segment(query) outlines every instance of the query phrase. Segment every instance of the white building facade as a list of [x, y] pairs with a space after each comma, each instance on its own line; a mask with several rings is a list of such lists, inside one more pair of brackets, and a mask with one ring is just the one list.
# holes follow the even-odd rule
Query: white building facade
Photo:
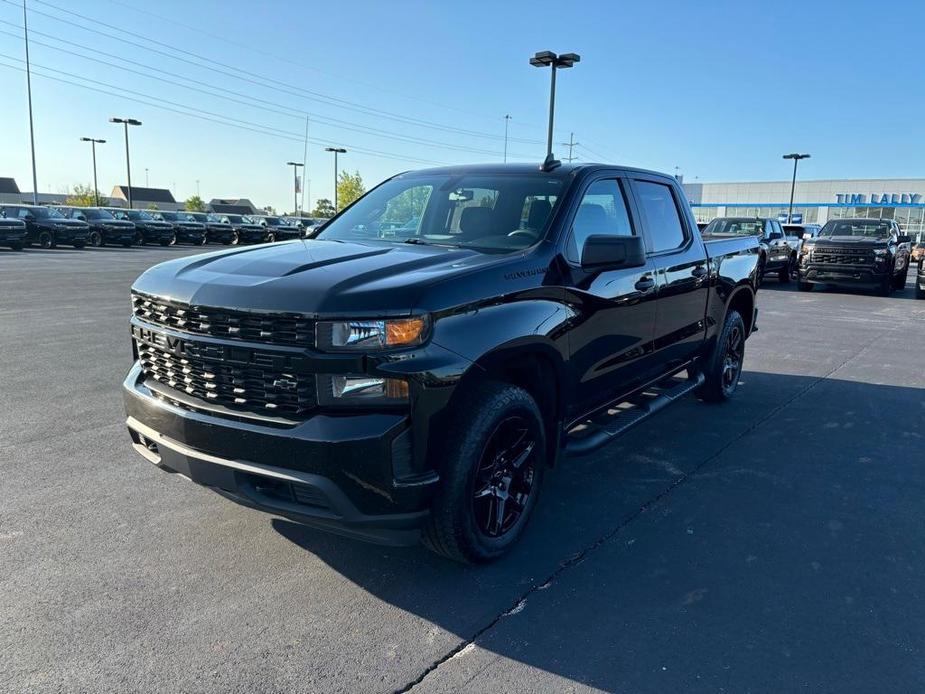
[[[805, 223], [823, 224], [830, 219], [852, 217], [884, 218], [895, 219], [905, 231], [919, 241], [925, 240], [925, 179], [834, 179], [797, 181], [794, 193], [793, 213]], [[698, 221], [707, 221], [719, 216], [753, 216], [786, 219], [790, 197], [791, 180], [767, 182], [689, 183], [683, 184]]]

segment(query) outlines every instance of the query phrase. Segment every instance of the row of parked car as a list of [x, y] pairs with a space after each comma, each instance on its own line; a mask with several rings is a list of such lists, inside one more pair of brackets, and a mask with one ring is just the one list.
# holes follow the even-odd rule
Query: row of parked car
[[204, 245], [209, 242], [231, 245], [271, 242], [301, 238], [324, 220], [313, 218], [298, 219], [264, 215], [248, 215], [179, 211], [154, 211], [118, 208], [15, 205], [0, 205], [0, 245], [17, 250], [33, 245], [48, 249], [63, 245], [75, 247], [117, 245], [128, 247], [135, 245], [157, 244], [165, 246], [181, 243]]
[[915, 289], [916, 298], [925, 299], [925, 243], [914, 243], [895, 220], [867, 218], [829, 220], [825, 225], [809, 224], [782, 224], [774, 218], [721, 217], [699, 226], [705, 238], [753, 236], [759, 239], [759, 281], [770, 275], [776, 276], [780, 282], [788, 282], [796, 278], [799, 291], [812, 291], [816, 285], [850, 286], [870, 289], [883, 296], [906, 286], [910, 267], [914, 261], [919, 263]]

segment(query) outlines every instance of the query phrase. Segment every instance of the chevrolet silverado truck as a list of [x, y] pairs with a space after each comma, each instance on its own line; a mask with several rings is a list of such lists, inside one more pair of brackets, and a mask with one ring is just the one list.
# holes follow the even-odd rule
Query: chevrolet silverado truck
[[895, 289], [904, 289], [908, 277], [911, 241], [910, 237], [902, 234], [900, 227], [893, 219], [832, 219], [825, 224], [817, 237], [807, 241], [802, 245], [798, 266], [798, 290], [811, 291], [816, 284], [869, 288], [884, 297]]
[[127, 248], [132, 246], [136, 240], [137, 231], [134, 223], [124, 219], [118, 219], [108, 210], [104, 208], [82, 207], [67, 207], [61, 209], [69, 219], [81, 221], [89, 225], [88, 243], [94, 247], [102, 247], [108, 244], [119, 244]]
[[760, 285], [767, 273], [775, 273], [780, 283], [789, 283], [796, 268], [799, 252], [802, 245], [802, 238], [798, 233], [785, 231], [778, 220], [769, 218], [739, 217], [720, 217], [712, 220], [701, 233], [706, 240], [740, 236], [753, 236], [758, 239], [760, 247], [758, 281]]
[[380, 543], [407, 544], [419, 540], [448, 558], [483, 563], [501, 555], [518, 540], [535, 506], [546, 469], [564, 457], [592, 452], [689, 392], [706, 401], [725, 401], [737, 391], [747, 337], [755, 328], [759, 245], [753, 235], [703, 242], [679, 182], [665, 174], [596, 164], [562, 165], [552, 162], [539, 169], [525, 165], [460, 166], [405, 173], [388, 179], [338, 214], [308, 240], [224, 250], [162, 263], [141, 274], [131, 289], [133, 364], [122, 385], [129, 432], [135, 451], [166, 471], [176, 472], [245, 505], [330, 531]]

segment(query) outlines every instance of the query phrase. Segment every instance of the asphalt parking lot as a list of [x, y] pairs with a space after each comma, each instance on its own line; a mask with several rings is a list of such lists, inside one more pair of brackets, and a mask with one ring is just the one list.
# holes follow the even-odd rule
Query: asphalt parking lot
[[925, 302], [912, 300], [912, 285], [888, 298], [831, 290], [803, 293], [769, 280], [760, 293], [759, 331], [748, 343], [746, 369], [734, 404], [707, 406], [689, 397], [592, 456], [570, 459], [547, 476], [543, 499], [524, 541], [508, 558], [488, 567], [463, 567], [416, 548], [383, 548], [337, 538], [238, 506], [178, 476], [162, 473], [130, 450], [118, 387], [130, 363], [128, 286], [150, 264], [203, 249], [165, 248], [0, 252], [0, 691], [472, 691], [921, 691], [925, 686], [925, 325]]

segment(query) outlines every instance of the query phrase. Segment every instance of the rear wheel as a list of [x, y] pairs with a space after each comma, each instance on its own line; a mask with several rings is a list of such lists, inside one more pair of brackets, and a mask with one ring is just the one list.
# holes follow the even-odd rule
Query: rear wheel
[[765, 269], [766, 261], [763, 255], [759, 257], [759, 261], [756, 270], [756, 275], [755, 288], [760, 287], [763, 281], [765, 273]]
[[736, 391], [743, 366], [746, 334], [744, 322], [740, 314], [733, 310], [727, 314], [723, 328], [718, 337], [712, 353], [703, 366], [704, 383], [698, 391], [699, 398], [708, 402], [720, 402], [730, 399]]
[[50, 249], [54, 247], [54, 239], [51, 233], [46, 231], [44, 231], [39, 233], [38, 241], [40, 248], [45, 249]]
[[498, 383], [485, 383], [470, 392], [459, 405], [457, 412], [464, 414], [452, 427], [447, 436], [440, 483], [422, 540], [432, 550], [454, 560], [470, 563], [484, 563], [500, 557], [514, 545], [524, 530], [537, 500], [546, 463], [546, 443], [543, 419], [535, 401], [526, 391], [516, 386]]

